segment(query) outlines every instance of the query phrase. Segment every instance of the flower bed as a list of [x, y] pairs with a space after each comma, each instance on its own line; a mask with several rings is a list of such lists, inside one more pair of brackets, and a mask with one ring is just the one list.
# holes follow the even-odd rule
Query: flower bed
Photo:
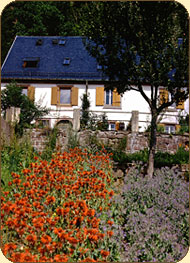
[[112, 239], [114, 218], [112, 212], [114, 209], [111, 199], [114, 193], [111, 187], [112, 183], [111, 172], [111, 168], [109, 156], [103, 151], [99, 154], [93, 155], [79, 149], [74, 149], [69, 152], [59, 153], [55, 154], [50, 162], [36, 158], [36, 162], [30, 164], [30, 169], [23, 169], [22, 174], [12, 173], [12, 179], [9, 183], [10, 191], [3, 192], [1, 200], [2, 236], [2, 250], [4, 254], [10, 261], [17, 262], [87, 262], [118, 261], [119, 259], [117, 246]]
[[187, 254], [189, 247], [189, 183], [180, 177], [180, 172], [175, 169], [164, 168], [155, 170], [155, 176], [151, 179], [146, 177], [140, 176], [138, 169], [133, 168], [130, 172], [125, 175], [123, 187], [120, 190], [120, 194], [114, 197], [120, 209], [119, 213], [123, 220], [116, 233], [117, 238], [121, 237], [124, 251], [122, 253], [121, 261], [130, 262], [176, 262], [182, 259]]

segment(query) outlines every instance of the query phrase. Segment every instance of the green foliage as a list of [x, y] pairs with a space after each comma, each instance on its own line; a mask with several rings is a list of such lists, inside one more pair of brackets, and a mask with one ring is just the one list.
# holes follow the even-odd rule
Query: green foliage
[[3, 183], [3, 187], [5, 189], [9, 189], [8, 182], [12, 179], [11, 175], [11, 171], [12, 172], [20, 173], [24, 168], [28, 168], [30, 163], [34, 161], [34, 156], [38, 155], [37, 154], [31, 145], [31, 143], [29, 137], [24, 137], [21, 139], [15, 136], [12, 141], [10, 145], [2, 145], [1, 154], [1, 176]]
[[13, 83], [8, 84], [6, 88], [2, 90], [1, 99], [1, 109], [3, 114], [5, 115], [7, 109], [11, 107], [17, 107], [21, 108], [20, 119], [19, 123], [17, 124], [16, 125], [15, 129], [16, 133], [21, 134], [23, 133], [23, 129], [30, 126], [31, 122], [39, 118], [48, 113], [49, 110], [45, 107], [42, 107], [41, 105], [30, 100], [26, 95], [22, 94], [22, 87], [17, 86], [16, 82], [11, 82]]
[[97, 130], [108, 130], [108, 120], [106, 114], [104, 113], [100, 115], [94, 114], [94, 113], [89, 111], [90, 105], [89, 97], [88, 94], [84, 93], [82, 99], [82, 113], [81, 117], [80, 122], [81, 129], [89, 129], [94, 131]]
[[68, 135], [67, 150], [70, 151], [68, 150], [73, 149], [79, 146], [79, 142], [77, 134], [76, 130], [75, 132], [70, 126], [68, 130], [67, 133], [68, 131]]
[[[158, 168], [166, 166], [171, 167], [174, 165], [179, 164], [187, 164], [189, 160], [189, 152], [184, 149], [183, 147], [179, 147], [176, 153], [175, 154], [171, 154], [167, 152], [156, 152], [155, 157], [155, 167]], [[148, 160], [148, 149], [142, 150], [138, 152], [130, 154], [131, 153], [126, 153], [122, 151], [114, 151], [109, 148], [109, 152], [113, 152], [113, 160], [118, 163], [119, 166], [126, 165], [133, 162], [145, 164]]]
[[82, 12], [79, 10], [81, 9], [80, 4], [75, 4], [73, 6], [70, 2], [48, 1], [34, 1], [24, 2], [13, 2], [6, 6], [2, 13], [2, 63], [16, 35], [31, 36], [51, 36], [57, 35], [61, 36], [68, 35], [82, 35], [81, 27], [79, 24], [78, 12]]
[[89, 98], [88, 94], [84, 93], [82, 99], [82, 113], [80, 121], [81, 127], [81, 129], [85, 129], [85, 127], [87, 127], [90, 117], [89, 109], [90, 105]]
[[[188, 34], [188, 14], [184, 7], [177, 3], [171, 2], [151, 2], [135, 1], [101, 2], [94, 2], [92, 1], [84, 12], [84, 17], [90, 21], [89, 25], [85, 28], [86, 34], [89, 38], [85, 43], [87, 50], [97, 61], [102, 66], [103, 74], [110, 80], [105, 89], [112, 89], [117, 88], [118, 93], [122, 94], [128, 90], [134, 90], [140, 93], [147, 103], [151, 111], [151, 118], [149, 151], [153, 157], [149, 159], [148, 173], [151, 177], [153, 174], [152, 166], [156, 147], [156, 125], [158, 117], [163, 110], [175, 103], [177, 106], [179, 102], [187, 99], [189, 94], [188, 88], [188, 43], [189, 39]], [[171, 95], [168, 100], [160, 104], [159, 91], [160, 86], [165, 87]], [[144, 84], [151, 85], [151, 93], [149, 98], [144, 91]], [[178, 38], [182, 38], [182, 44], [178, 44]]]
[[180, 125], [181, 126], [179, 132], [178, 130], [178, 134], [190, 133], [189, 132], [189, 115], [185, 116], [187, 117], [180, 117], [179, 123]]
[[56, 127], [52, 128], [54, 129], [50, 129], [48, 128], [44, 129], [44, 131], [47, 135], [47, 142], [43, 152], [42, 151], [41, 157], [42, 159], [49, 160], [51, 159], [52, 155], [55, 151], [56, 145], [56, 141], [58, 132], [58, 128]]
[[99, 120], [97, 124], [97, 129], [100, 130], [105, 131], [103, 130], [108, 130], [109, 125], [108, 122], [108, 117], [107, 119], [106, 113], [104, 113], [99, 116]]

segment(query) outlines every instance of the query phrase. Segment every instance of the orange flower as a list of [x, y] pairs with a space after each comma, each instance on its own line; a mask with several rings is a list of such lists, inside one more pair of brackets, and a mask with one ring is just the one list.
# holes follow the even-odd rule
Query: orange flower
[[8, 251], [9, 253], [17, 248], [17, 245], [13, 243], [8, 243], [7, 245], [6, 243], [3, 249], [3, 253], [5, 254], [5, 257]]
[[114, 222], [109, 220], [108, 221], [107, 223], [111, 226], [112, 226]]
[[87, 258], [86, 258], [83, 260], [79, 262], [95, 262], [97, 261], [89, 257]]
[[108, 236], [110, 237], [115, 233], [113, 231], [107, 231]]
[[56, 199], [55, 198], [54, 196], [48, 196], [46, 199], [46, 204], [54, 203]]
[[103, 257], [107, 257], [110, 253], [109, 251], [101, 250], [101, 254]]
[[68, 257], [64, 254], [60, 255], [61, 254], [58, 254], [54, 256], [54, 260], [57, 262], [67, 262], [68, 261]]
[[28, 235], [26, 238], [27, 241], [34, 244], [37, 240], [37, 236], [34, 234], [32, 235]]
[[47, 235], [43, 235], [41, 238], [41, 242], [44, 244], [49, 244], [51, 241], [52, 240], [50, 236]]

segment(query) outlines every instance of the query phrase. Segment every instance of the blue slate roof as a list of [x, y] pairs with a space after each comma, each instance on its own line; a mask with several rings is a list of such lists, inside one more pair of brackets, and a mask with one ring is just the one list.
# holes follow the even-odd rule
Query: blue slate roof
[[[30, 36], [16, 36], [16, 37], [2, 67], [2, 79], [50, 79], [48, 80], [58, 79], [65, 80], [63, 79], [80, 80], [102, 80], [102, 74], [101, 70], [97, 69], [97, 64], [96, 59], [90, 56], [85, 47], [83, 43], [83, 37], [78, 37], [72, 36], [72, 37]], [[37, 61], [37, 67], [23, 67], [24, 61]], [[70, 59], [70, 63], [63, 64], [64, 59]], [[65, 40], [65, 44], [64, 41], [59, 44], [60, 40]]]

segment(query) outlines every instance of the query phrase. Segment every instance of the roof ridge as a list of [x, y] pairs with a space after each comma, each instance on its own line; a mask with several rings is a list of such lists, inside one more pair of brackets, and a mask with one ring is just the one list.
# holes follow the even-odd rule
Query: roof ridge
[[16, 35], [16, 37], [21, 38], [21, 37], [24, 38], [85, 38], [85, 36], [28, 36]]

